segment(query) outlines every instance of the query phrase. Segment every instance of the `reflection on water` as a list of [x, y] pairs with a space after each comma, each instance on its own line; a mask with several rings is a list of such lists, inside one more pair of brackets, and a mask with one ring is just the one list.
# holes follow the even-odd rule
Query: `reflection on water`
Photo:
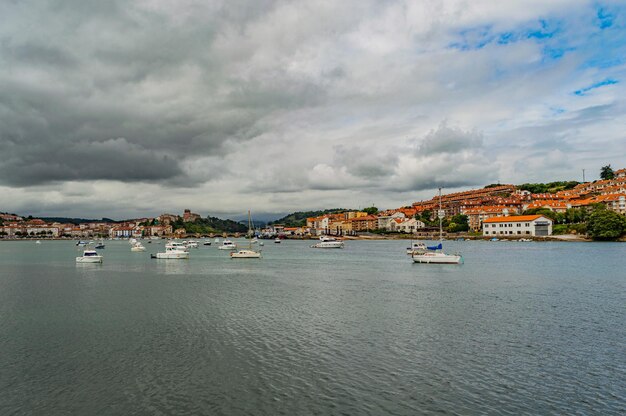
[[160, 274], [169, 274], [173, 275], [190, 274], [190, 259], [152, 259], [155, 263], [155, 271]]

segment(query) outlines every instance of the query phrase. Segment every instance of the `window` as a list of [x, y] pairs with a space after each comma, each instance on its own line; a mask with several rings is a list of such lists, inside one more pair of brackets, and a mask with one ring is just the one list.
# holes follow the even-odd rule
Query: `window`
[[529, 231], [524, 232], [527, 234], [531, 234], [531, 232]]

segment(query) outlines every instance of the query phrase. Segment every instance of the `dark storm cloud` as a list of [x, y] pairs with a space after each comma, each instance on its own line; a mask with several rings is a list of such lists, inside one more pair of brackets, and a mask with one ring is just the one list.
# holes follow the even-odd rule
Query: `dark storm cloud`
[[130, 143], [123, 138], [119, 138], [96, 142], [78, 142], [67, 148], [49, 149], [32, 149], [30, 153], [22, 153], [17, 157], [10, 158], [2, 164], [4, 178], [7, 182], [22, 185], [30, 185], [56, 181], [105, 179], [125, 181], [152, 181], [170, 178], [182, 174], [180, 167], [171, 157], [164, 153], [159, 153]]
[[[171, 184], [191, 183], [217, 177], [215, 173], [207, 172], [204, 178], [196, 177], [184, 179], [183, 162], [189, 159], [223, 155], [238, 148], [224, 145], [249, 140], [265, 132], [258, 122], [273, 111], [317, 104], [323, 101], [324, 91], [308, 80], [287, 77], [280, 67], [259, 69], [250, 76], [235, 73], [234, 68], [240, 68], [237, 58], [221, 56], [226, 52], [213, 49], [214, 43], [228, 27], [243, 28], [248, 19], [255, 19], [262, 11], [262, 5], [222, 10], [218, 6], [190, 4], [197, 9], [180, 21], [171, 18], [167, 3], [152, 2], [149, 7], [138, 9], [120, 2], [56, 0], [45, 5], [26, 7], [20, 3], [3, 6], [4, 17], [0, 17], [0, 88], [0, 145], [4, 150], [0, 165], [0, 184], [21, 186], [69, 180], [113, 179], [127, 182], [169, 180]], [[34, 25], [27, 31], [11, 30], [10, 23], [21, 19], [21, 23]]]

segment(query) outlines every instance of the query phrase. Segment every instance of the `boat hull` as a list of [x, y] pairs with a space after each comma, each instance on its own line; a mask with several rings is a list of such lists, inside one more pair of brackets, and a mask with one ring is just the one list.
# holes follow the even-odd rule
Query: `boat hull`
[[76, 257], [76, 262], [79, 263], [102, 263], [104, 257], [100, 256], [92, 256], [86, 257], [80, 256], [82, 257]]
[[236, 252], [232, 252], [230, 255], [231, 258], [261, 258], [261, 253], [259, 252], [254, 251], [250, 250], [241, 250]]
[[449, 255], [441, 253], [427, 253], [423, 254], [412, 255], [413, 262], [417, 263], [426, 264], [458, 264], [462, 263], [462, 256], [458, 255]]
[[344, 248], [344, 246], [343, 242], [321, 242], [311, 246], [311, 248], [333, 249], [340, 249]]
[[173, 252], [157, 253], [156, 256], [157, 259], [187, 259], [189, 258], [189, 254], [188, 252], [184, 252], [180, 251], [182, 252]]

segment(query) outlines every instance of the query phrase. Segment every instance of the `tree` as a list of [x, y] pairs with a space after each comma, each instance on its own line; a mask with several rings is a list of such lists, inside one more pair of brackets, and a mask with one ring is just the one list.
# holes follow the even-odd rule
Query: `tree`
[[571, 224], [574, 223], [580, 223], [585, 222], [585, 221], [587, 217], [587, 212], [585, 209], [577, 208], [570, 208], [566, 210], [565, 216], [566, 222]]
[[626, 219], [618, 213], [602, 208], [598, 207], [590, 214], [587, 223], [587, 233], [595, 240], [613, 240], [619, 238], [626, 230]]
[[448, 226], [448, 232], [465, 232], [469, 230], [469, 224], [467, 215], [459, 214], [451, 217], [450, 222]]
[[368, 215], [372, 215], [377, 213], [378, 212], [378, 208], [373, 206], [372, 207], [368, 207], [363, 209], [363, 211], [367, 213]]
[[603, 166], [601, 169], [600, 177], [604, 180], [613, 179], [615, 175], [613, 169], [612, 170], [610, 163], [609, 165]]

